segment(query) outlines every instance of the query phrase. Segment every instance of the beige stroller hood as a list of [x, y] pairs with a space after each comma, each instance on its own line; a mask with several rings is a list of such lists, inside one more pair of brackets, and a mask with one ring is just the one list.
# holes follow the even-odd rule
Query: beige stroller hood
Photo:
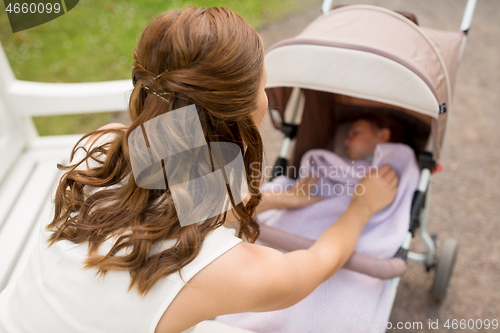
[[268, 78], [266, 87], [270, 96], [270, 107], [273, 100], [273, 88], [295, 87], [338, 94], [360, 99], [381, 103], [406, 110], [431, 124], [432, 146], [433, 155], [437, 161], [445, 130], [446, 115], [449, 111], [457, 67], [459, 62], [460, 47], [464, 33], [460, 31], [443, 31], [420, 27], [405, 17], [393, 11], [379, 7], [364, 5], [353, 5], [339, 8], [317, 18], [301, 33], [295, 37], [281, 41], [268, 49], [265, 60]]

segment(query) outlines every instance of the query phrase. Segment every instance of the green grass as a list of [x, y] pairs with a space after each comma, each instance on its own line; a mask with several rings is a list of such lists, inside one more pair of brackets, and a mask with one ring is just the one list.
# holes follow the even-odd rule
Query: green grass
[[78, 114], [74, 115], [48, 116], [36, 117], [34, 120], [40, 136], [51, 135], [80, 134], [87, 133], [96, 129], [103, 125], [111, 122], [113, 118], [114, 113], [108, 112], [101, 113]]
[[[30, 29], [13, 34], [8, 19], [3, 2], [0, 6], [0, 40], [9, 60], [16, 77], [22, 80], [45, 82], [89, 82], [124, 79], [130, 79], [132, 66], [132, 53], [142, 30], [153, 17], [164, 11], [191, 6], [226, 6], [242, 16], [257, 29], [264, 24], [274, 21], [289, 13], [311, 5], [311, 1], [289, 0], [235, 0], [217, 1], [143, 0], [99, 1], [81, 0], [76, 7], [64, 15], [52, 21]], [[86, 131], [88, 126], [98, 126], [112, 120], [112, 113], [95, 115], [95, 120], [90, 121], [88, 115], [81, 115], [57, 117], [38, 117], [34, 119], [40, 134], [79, 133]]]

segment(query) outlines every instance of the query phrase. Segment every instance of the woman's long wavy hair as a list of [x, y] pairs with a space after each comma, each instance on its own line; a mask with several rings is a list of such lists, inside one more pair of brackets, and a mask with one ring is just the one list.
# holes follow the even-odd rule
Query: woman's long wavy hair
[[[253, 216], [261, 197], [259, 193], [263, 153], [262, 140], [251, 114], [258, 108], [258, 95], [264, 63], [264, 50], [261, 38], [253, 27], [241, 17], [225, 7], [200, 8], [191, 7], [163, 13], [145, 27], [135, 51], [132, 75], [134, 88], [131, 94], [128, 110], [132, 123], [128, 128], [100, 130], [85, 135], [73, 148], [71, 161], [78, 149], [85, 149], [85, 158], [67, 166], [57, 165], [60, 169], [67, 170], [61, 179], [55, 195], [55, 217], [48, 227], [51, 232], [49, 244], [65, 239], [77, 244], [89, 242], [89, 252], [85, 264], [85, 268], [96, 268], [101, 275], [110, 270], [129, 270], [131, 275], [129, 290], [134, 288], [144, 296], [158, 280], [181, 269], [197, 256], [207, 234], [225, 223], [226, 214], [221, 214], [201, 222], [181, 227], [169, 190], [154, 190], [138, 187], [134, 179], [128, 149], [128, 138], [131, 132], [153, 118], [182, 107], [195, 104], [205, 137], [207, 142], [231, 142], [241, 147], [250, 199], [235, 206], [233, 212], [240, 225], [238, 236], [253, 243], [259, 235], [259, 227]], [[79, 144], [91, 135], [100, 136], [107, 133], [114, 133], [114, 138], [106, 143], [85, 148]], [[166, 240], [173, 240], [175, 245], [161, 252], [152, 250]], [[99, 253], [100, 244], [114, 238], [111, 249], [105, 254]], [[96, 167], [82, 169], [77, 167], [90, 161], [97, 163]]]

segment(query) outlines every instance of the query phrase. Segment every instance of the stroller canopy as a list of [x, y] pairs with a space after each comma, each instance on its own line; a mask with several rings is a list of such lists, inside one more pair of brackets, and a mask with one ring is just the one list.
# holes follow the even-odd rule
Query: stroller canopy
[[449, 113], [454, 80], [459, 61], [459, 54], [461, 42], [464, 35], [463, 31], [444, 31], [420, 27], [402, 15], [384, 8], [366, 5], [353, 5], [339, 8], [319, 17], [307, 26], [305, 30], [295, 37], [278, 42], [267, 50], [265, 63], [268, 74], [267, 88], [294, 87], [334, 93], [378, 102], [406, 109], [429, 117], [432, 122], [435, 150], [436, 155], [444, 133], [445, 120], [437, 122], [440, 117], [440, 104], [445, 103]]

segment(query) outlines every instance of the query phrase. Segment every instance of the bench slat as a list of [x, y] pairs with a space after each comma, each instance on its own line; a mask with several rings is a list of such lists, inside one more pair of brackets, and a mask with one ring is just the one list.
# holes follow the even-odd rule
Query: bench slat
[[0, 188], [0, 232], [5, 221], [12, 209], [15, 203], [26, 184], [36, 164], [35, 160], [29, 156], [25, 155], [22, 155], [12, 170], [9, 174]]
[[57, 176], [59, 171], [56, 166], [54, 159], [41, 161], [37, 163], [22, 192], [15, 202], [11, 211], [5, 222], [0, 234], [0, 273], [0, 291], [4, 288], [11, 274], [17, 260], [33, 228], [34, 223], [37, 219], [45, 202], [49, 200], [48, 196]]
[[76, 142], [81, 136], [76, 134], [71, 136], [45, 137], [39, 138], [21, 155], [0, 187], [0, 254], [0, 290], [17, 279], [23, 271], [31, 255], [31, 251], [36, 242], [43, 223], [47, 224], [53, 213], [52, 199], [58, 182], [63, 172], [57, 169], [57, 163], [67, 164], [71, 150]]
[[[24, 270], [31, 256], [31, 254], [35, 246], [37, 246], [40, 235], [41, 230], [52, 220], [54, 212], [54, 207], [51, 200], [45, 200], [41, 213], [38, 218], [35, 224], [23, 249], [21, 254], [18, 259], [7, 283], [6, 286], [7, 287], [16, 281], [20, 277]], [[54, 197], [55, 190], [52, 190], [49, 199]], [[57, 177], [58, 179], [63, 172], [59, 172]]]

